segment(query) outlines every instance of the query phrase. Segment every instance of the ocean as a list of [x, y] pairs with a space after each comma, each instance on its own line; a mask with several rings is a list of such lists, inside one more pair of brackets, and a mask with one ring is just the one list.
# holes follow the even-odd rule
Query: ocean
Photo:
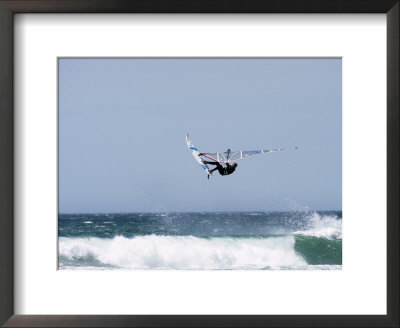
[[342, 211], [309, 211], [301, 212], [291, 211], [289, 212], [214, 212], [192, 213], [143, 213], [121, 214], [60, 214], [58, 222], [59, 250], [58, 262], [60, 270], [83, 270], [154, 269], [163, 270], [167, 269], [192, 270], [342, 270]]

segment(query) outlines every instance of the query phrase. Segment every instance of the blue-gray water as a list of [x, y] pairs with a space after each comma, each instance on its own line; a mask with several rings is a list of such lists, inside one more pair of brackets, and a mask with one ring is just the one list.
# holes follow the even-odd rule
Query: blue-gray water
[[342, 215], [340, 211], [312, 211], [307, 212], [281, 212], [161, 213], [107, 214], [59, 214], [59, 269], [220, 269], [224, 270], [245, 269], [341, 269], [342, 259], [342, 237], [341, 233]]

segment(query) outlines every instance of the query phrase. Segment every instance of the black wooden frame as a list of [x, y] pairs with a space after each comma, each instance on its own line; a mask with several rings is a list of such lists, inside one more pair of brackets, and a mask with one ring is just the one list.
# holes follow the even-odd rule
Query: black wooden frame
[[[0, 0], [0, 236], [0, 323], [6, 327], [199, 327], [203, 326], [208, 327], [399, 327], [399, 153], [399, 10], [399, 0]], [[222, 315], [192, 315], [120, 315], [116, 316], [106, 315], [14, 315], [13, 298], [13, 243], [14, 189], [13, 180], [14, 168], [13, 85], [13, 22], [15, 13], [385, 13], [387, 17], [387, 243], [387, 315], [297, 315], [289, 316], [267, 315], [238, 316]]]

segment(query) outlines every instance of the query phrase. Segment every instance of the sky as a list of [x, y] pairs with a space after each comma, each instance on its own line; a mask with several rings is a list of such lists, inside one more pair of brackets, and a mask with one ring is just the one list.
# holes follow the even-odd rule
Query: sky
[[[217, 58], [123, 58], [87, 59], [61, 58], [59, 62], [59, 141], [59, 213], [115, 213], [138, 212], [225, 211], [342, 210], [342, 64], [339, 58], [323, 59]], [[297, 150], [266, 154], [239, 161], [237, 169], [231, 176], [220, 176], [216, 171], [209, 180], [200, 165], [195, 161], [187, 147], [185, 139], [186, 132], [190, 134], [193, 143], [202, 152], [266, 149], [297, 146]]]

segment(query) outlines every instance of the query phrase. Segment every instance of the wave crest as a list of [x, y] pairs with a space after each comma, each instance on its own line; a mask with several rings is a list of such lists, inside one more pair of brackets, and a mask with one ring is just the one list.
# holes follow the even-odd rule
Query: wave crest
[[96, 238], [75, 238], [59, 237], [60, 268], [75, 266], [91, 266], [95, 262], [100, 264], [118, 268], [131, 269], [220, 269], [226, 270], [235, 269], [265, 269], [298, 268], [307, 266], [307, 262], [295, 250], [295, 236], [290, 236], [263, 238], [244, 238], [226, 237], [200, 238], [192, 236], [163, 236], [149, 235], [130, 238], [119, 236], [112, 239]]

